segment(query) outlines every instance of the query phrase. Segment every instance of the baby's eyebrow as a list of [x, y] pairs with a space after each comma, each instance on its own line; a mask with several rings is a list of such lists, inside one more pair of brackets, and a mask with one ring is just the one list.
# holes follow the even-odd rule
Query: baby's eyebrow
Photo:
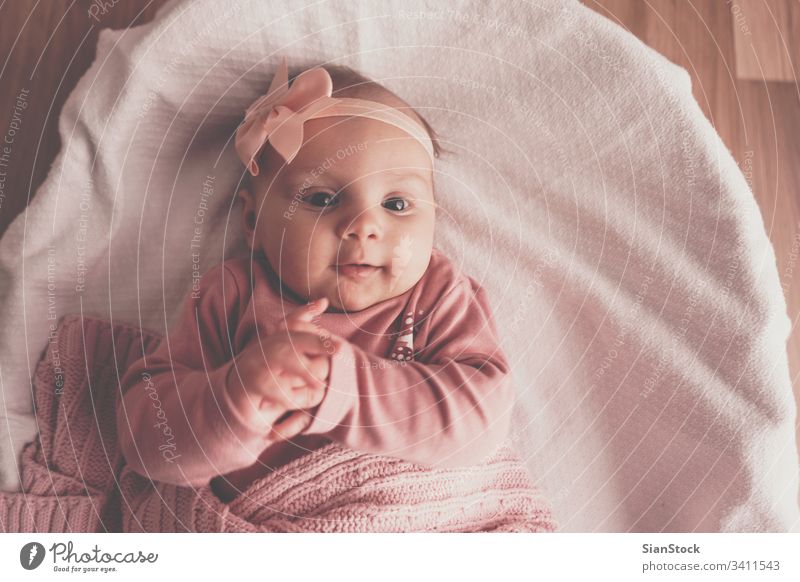
[[[427, 171], [421, 168], [418, 169], [413, 167], [404, 167], [394, 169], [386, 170], [385, 173], [404, 177], [407, 176], [416, 176], [424, 179], [427, 175]], [[318, 166], [311, 166], [307, 167], [303, 166], [298, 166], [300, 167], [292, 168], [293, 172], [300, 176], [309, 177], [316, 170], [316, 177], [319, 177], [328, 174], [336, 175], [332, 168], [328, 171], [319, 171], [320, 167]]]
[[428, 181], [427, 179], [428, 173], [422, 170], [418, 170], [413, 168], [400, 168], [402, 169], [389, 170], [387, 173], [398, 177], [404, 179], [419, 180], [427, 185]]
[[[318, 168], [311, 168], [299, 167], [294, 169], [296, 175], [289, 180], [293, 188], [301, 188], [304, 184], [310, 186], [318, 186], [327, 185], [333, 187], [332, 183], [341, 180], [332, 172], [319, 172], [312, 177], [311, 172]], [[428, 185], [428, 174], [425, 170], [408, 167], [386, 170], [384, 173], [396, 179], [396, 181], [417, 181], [426, 186]]]
[[299, 181], [308, 180], [315, 180], [331, 173], [330, 172], [320, 171], [319, 166], [310, 167], [306, 168], [302, 166], [298, 168], [292, 168], [292, 175], [288, 178], [294, 181], [301, 180]]

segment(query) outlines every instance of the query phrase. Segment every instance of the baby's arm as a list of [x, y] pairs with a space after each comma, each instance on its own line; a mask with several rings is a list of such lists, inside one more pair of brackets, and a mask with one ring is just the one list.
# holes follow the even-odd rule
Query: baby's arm
[[328, 391], [306, 433], [321, 433], [335, 441], [354, 449], [393, 456], [428, 466], [446, 467], [475, 464], [497, 449], [508, 434], [514, 391], [508, 372], [508, 364], [500, 348], [485, 291], [471, 279], [464, 278], [442, 299], [432, 313], [427, 344], [415, 361], [403, 363], [375, 356], [337, 337], [337, 353], [332, 358]]
[[268, 443], [269, 427], [255, 427], [250, 419], [245, 420], [240, 409], [233, 401], [226, 386], [230, 375], [235, 376], [232, 346], [240, 297], [233, 273], [221, 264], [201, 277], [199, 292], [188, 297], [176, 326], [153, 354], [134, 363], [122, 379], [123, 396], [117, 410], [117, 426], [122, 451], [128, 465], [136, 471], [155, 480], [184, 485], [205, 485], [212, 477], [253, 464]]

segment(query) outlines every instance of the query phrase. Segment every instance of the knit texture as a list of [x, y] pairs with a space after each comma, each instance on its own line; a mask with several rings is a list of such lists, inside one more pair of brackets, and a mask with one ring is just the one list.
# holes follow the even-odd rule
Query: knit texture
[[124, 324], [112, 324], [103, 320], [70, 315], [61, 320], [36, 368], [33, 380], [34, 399], [40, 436], [23, 449], [21, 464], [22, 493], [0, 493], [0, 530], [8, 532], [94, 532], [119, 531], [121, 522], [117, 478], [124, 461], [118, 446], [114, 413], [119, 392], [119, 379], [129, 365], [157, 347], [161, 337]]
[[355, 452], [331, 443], [277, 469], [274, 473], [255, 482], [228, 505], [220, 501], [207, 486], [196, 489], [152, 482], [127, 469], [122, 474], [122, 488], [130, 510], [122, 519], [125, 531], [282, 532], [548, 532], [556, 529], [548, 508], [531, 483], [525, 469], [507, 446], [502, 447], [482, 464], [462, 469], [431, 470], [397, 459]]
[[387, 532], [420, 531], [463, 532], [477, 531], [514, 532], [548, 532], [557, 529], [548, 508], [522, 465], [507, 444], [473, 467], [435, 470], [392, 458], [360, 453], [332, 443], [293, 461], [254, 483], [230, 503], [223, 503], [207, 486], [195, 489], [153, 482], [127, 468], [118, 448], [114, 413], [119, 395], [119, 377], [132, 362], [155, 349], [162, 337], [127, 325], [71, 315], [62, 320], [34, 374], [34, 392], [40, 436], [24, 449], [21, 468], [23, 493], [0, 495], [0, 530], [7, 532], [186, 531], [211, 532]]

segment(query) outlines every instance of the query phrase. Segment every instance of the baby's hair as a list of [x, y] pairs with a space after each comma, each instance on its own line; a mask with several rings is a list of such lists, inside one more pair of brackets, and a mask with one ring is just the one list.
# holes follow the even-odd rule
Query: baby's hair
[[[360, 98], [380, 102], [384, 102], [387, 96], [392, 100], [396, 100], [399, 106], [392, 104], [400, 110], [414, 118], [422, 124], [431, 139], [435, 158], [439, 157], [444, 150], [439, 143], [438, 136], [435, 131], [426, 119], [403, 100], [394, 93], [379, 83], [370, 79], [352, 68], [344, 65], [322, 65], [330, 75], [333, 86], [332, 97], [339, 97]], [[290, 70], [289, 75], [290, 84], [302, 72], [310, 67], [300, 69]], [[251, 185], [251, 177], [249, 172], [245, 172], [245, 186], [249, 189]]]

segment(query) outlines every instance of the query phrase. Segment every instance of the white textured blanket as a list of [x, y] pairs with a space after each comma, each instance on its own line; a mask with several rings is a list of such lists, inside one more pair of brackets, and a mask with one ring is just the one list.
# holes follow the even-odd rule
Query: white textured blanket
[[5, 488], [17, 486], [14, 458], [35, 433], [29, 378], [48, 341], [49, 326], [66, 313], [83, 312], [164, 332], [196, 273], [244, 250], [233, 194], [243, 171], [231, 148], [232, 134], [246, 106], [266, 88], [280, 56], [297, 66], [331, 62], [350, 64], [389, 86], [428, 117], [450, 151], [438, 164], [437, 191], [441, 208], [436, 244], [488, 289], [519, 388], [513, 439], [564, 531], [780, 531], [798, 527], [795, 411], [784, 350], [789, 327], [772, 249], [745, 178], [691, 96], [688, 75], [609, 22], [575, 2], [434, 2], [200, 0], [170, 3], [152, 24], [101, 34], [96, 61], [65, 104], [59, 123], [64, 148], [26, 213], [17, 218], [0, 243], [0, 383], [0, 477]]

